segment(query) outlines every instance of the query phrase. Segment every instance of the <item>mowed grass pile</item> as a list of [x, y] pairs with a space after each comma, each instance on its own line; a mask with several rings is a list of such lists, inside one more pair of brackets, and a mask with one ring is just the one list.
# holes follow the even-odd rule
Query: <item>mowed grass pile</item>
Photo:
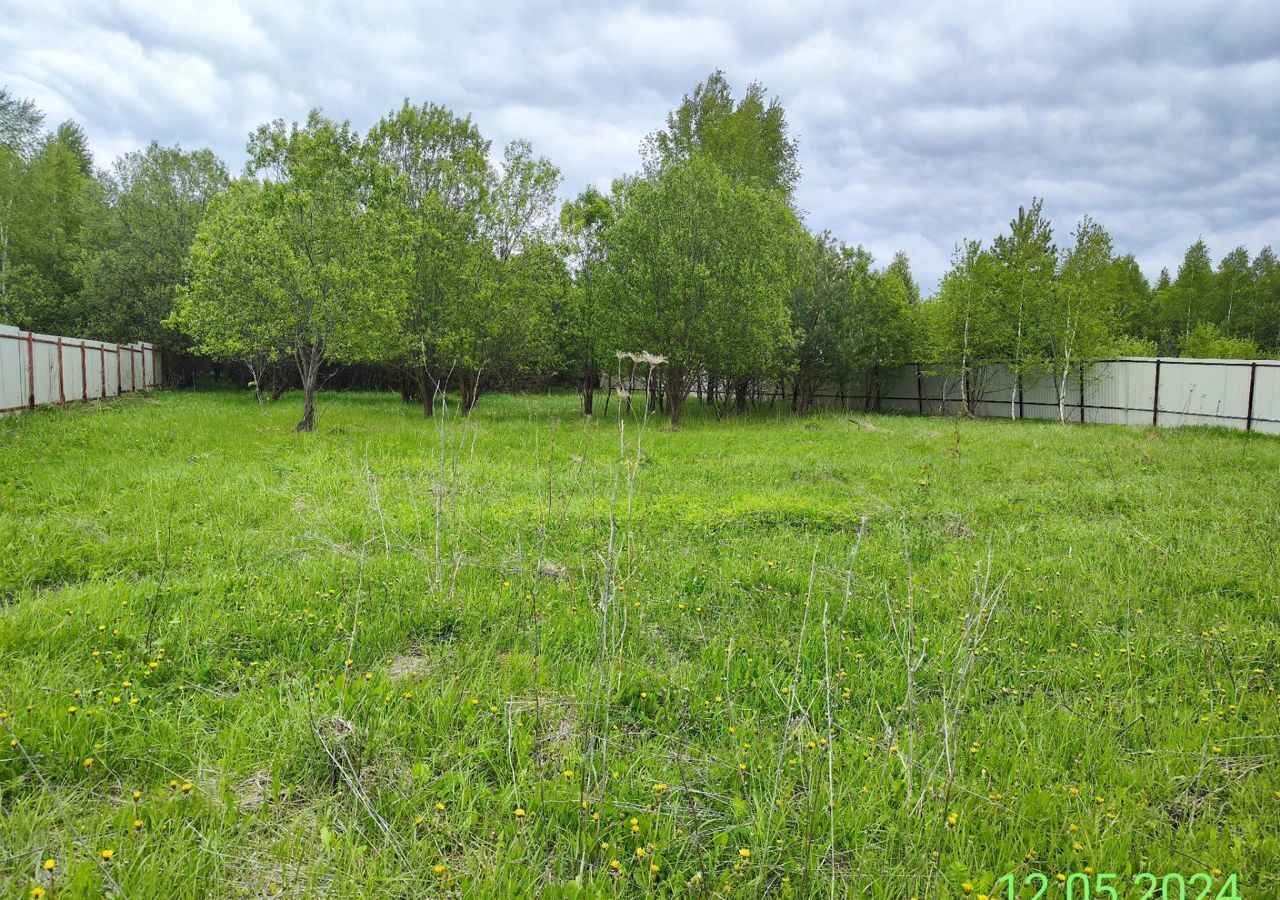
[[1237, 872], [1243, 897], [1280, 894], [1280, 559], [1280, 440], [1237, 433], [825, 414], [806, 419], [761, 414], [719, 422], [694, 408], [678, 432], [615, 412], [584, 422], [572, 396], [485, 396], [472, 418], [432, 422], [388, 395], [328, 396], [315, 435], [295, 435], [296, 397], [261, 410], [247, 394], [163, 393], [0, 420], [0, 888], [11, 897], [42, 887], [70, 898], [118, 887], [126, 896], [759, 895], [977, 896], [1006, 872], [1093, 873]]

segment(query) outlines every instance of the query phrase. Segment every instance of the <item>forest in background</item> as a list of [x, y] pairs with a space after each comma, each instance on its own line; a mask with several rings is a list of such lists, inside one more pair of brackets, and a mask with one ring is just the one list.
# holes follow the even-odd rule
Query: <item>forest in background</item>
[[697, 85], [642, 144], [637, 170], [562, 202], [560, 170], [521, 139], [496, 151], [471, 119], [437, 104], [404, 102], [364, 134], [315, 110], [303, 123], [264, 123], [248, 139], [246, 168], [237, 176], [212, 152], [151, 144], [99, 168], [80, 126], [70, 120], [50, 129], [34, 103], [0, 90], [0, 322], [42, 332], [119, 341], [150, 340], [191, 369], [202, 361], [234, 364], [258, 392], [303, 388], [302, 430], [313, 425], [315, 393], [343, 366], [381, 373], [430, 416], [441, 393], [455, 390], [468, 411], [487, 389], [535, 384], [574, 384], [588, 414], [604, 376], [638, 366], [650, 369], [673, 424], [695, 384], [704, 401], [741, 411], [761, 385], [785, 383], [792, 407], [806, 412], [820, 388], [851, 385], [880, 369], [910, 362], [957, 365], [966, 372], [1000, 360], [1020, 376], [1063, 372], [1094, 359], [1126, 354], [1259, 359], [1280, 354], [1280, 266], [1271, 247], [1232, 249], [1215, 262], [1203, 239], [1190, 245], [1180, 266], [1149, 283], [1132, 255], [1120, 254], [1104, 226], [1088, 217], [1059, 234], [1034, 197], [992, 240], [962, 240], [935, 294], [923, 298], [904, 253], [882, 264], [862, 246], [809, 230], [794, 198], [801, 174], [784, 107], [756, 82], [737, 97], [721, 72]]

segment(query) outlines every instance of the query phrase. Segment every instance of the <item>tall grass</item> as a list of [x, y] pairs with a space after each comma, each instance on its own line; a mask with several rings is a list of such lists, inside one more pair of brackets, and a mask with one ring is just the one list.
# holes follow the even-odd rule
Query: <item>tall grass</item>
[[951, 897], [990, 894], [1005, 872], [1214, 873], [1239, 873], [1243, 897], [1280, 894], [1280, 713], [1276, 692], [1280, 614], [1280, 440], [1234, 433], [822, 414], [806, 419], [762, 414], [718, 422], [691, 406], [678, 432], [644, 420], [646, 403], [614, 404], [607, 417], [581, 421], [572, 396], [487, 396], [472, 416], [427, 421], [392, 397], [342, 394], [326, 399], [315, 435], [295, 435], [289, 397], [262, 411], [249, 395], [168, 393], [0, 419], [0, 885], [11, 895], [42, 889], [71, 898], [115, 889], [127, 897], [657, 895]]

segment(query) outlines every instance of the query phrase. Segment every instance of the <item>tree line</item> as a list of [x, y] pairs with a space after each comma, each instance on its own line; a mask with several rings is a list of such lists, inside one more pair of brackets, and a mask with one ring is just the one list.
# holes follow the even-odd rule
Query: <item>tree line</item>
[[934, 296], [922, 298], [904, 253], [880, 267], [866, 249], [808, 229], [794, 199], [801, 172], [784, 108], [756, 82], [738, 97], [718, 71], [697, 86], [643, 143], [638, 170], [560, 203], [561, 173], [525, 141], [515, 140], [497, 153], [472, 120], [437, 104], [404, 102], [363, 134], [314, 110], [303, 123], [268, 122], [249, 137], [245, 170], [235, 178], [212, 152], [151, 145], [97, 170], [80, 127], [69, 121], [48, 132], [35, 104], [0, 90], [0, 320], [33, 330], [122, 341], [152, 340], [168, 351], [241, 366], [258, 395], [302, 387], [302, 431], [314, 426], [316, 393], [340, 366], [362, 365], [386, 372], [428, 416], [450, 392], [467, 412], [494, 386], [559, 383], [576, 385], [589, 415], [598, 392], [642, 369], [652, 388], [645, 397], [678, 423], [690, 395], [723, 414], [745, 411], [766, 397], [806, 413], [824, 391], [877, 397], [881, 373], [910, 361], [955, 369], [970, 404], [984, 394], [983, 374], [1000, 361], [1020, 378], [1052, 372], [1063, 399], [1071, 369], [1106, 356], [1170, 354], [1244, 358], [1280, 352], [1280, 268], [1271, 249], [1235, 248], [1215, 266], [1203, 240], [1191, 245], [1178, 271], [1149, 284], [1132, 256], [1118, 254], [1105, 228], [1086, 216], [1060, 248], [1040, 200], [1032, 200], [991, 242], [962, 241]]

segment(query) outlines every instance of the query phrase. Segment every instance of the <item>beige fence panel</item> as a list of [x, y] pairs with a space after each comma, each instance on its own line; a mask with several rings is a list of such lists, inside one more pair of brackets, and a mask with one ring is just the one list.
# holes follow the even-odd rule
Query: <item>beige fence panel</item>
[[150, 343], [121, 344], [33, 333], [0, 324], [0, 414], [47, 405], [110, 398], [123, 393], [156, 388], [162, 384], [160, 355]]
[[[1273, 360], [1226, 360], [1131, 357], [1094, 362], [1084, 367], [1073, 367], [1066, 377], [1065, 402], [1061, 409], [1056, 373], [1039, 372], [1018, 381], [1006, 365], [985, 366], [969, 374], [967, 382], [956, 366], [905, 366], [881, 374], [880, 409], [899, 412], [944, 415], [961, 411], [966, 394], [978, 416], [1057, 420], [1063, 412], [1067, 421], [1158, 426], [1208, 425], [1280, 434], [1280, 362]], [[865, 394], [848, 397], [851, 402], [869, 404]]]

